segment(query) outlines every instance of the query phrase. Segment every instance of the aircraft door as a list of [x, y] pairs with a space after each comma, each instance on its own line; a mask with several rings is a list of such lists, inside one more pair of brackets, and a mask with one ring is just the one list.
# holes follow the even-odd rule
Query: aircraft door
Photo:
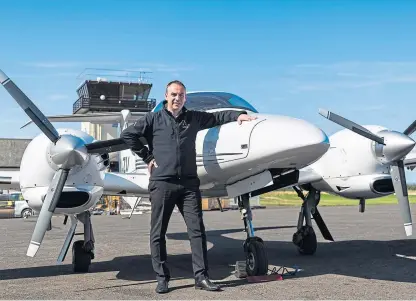
[[197, 162], [199, 166], [203, 165], [205, 166], [243, 159], [248, 155], [250, 136], [255, 125], [265, 119], [257, 119], [249, 122], [244, 122], [240, 125], [236, 122], [229, 123], [221, 126], [200, 131], [197, 136], [196, 145]]

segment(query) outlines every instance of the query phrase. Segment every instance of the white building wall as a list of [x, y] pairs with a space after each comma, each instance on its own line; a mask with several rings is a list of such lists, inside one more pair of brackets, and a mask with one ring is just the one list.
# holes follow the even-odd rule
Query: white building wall
[[[112, 125], [114, 124], [93, 124], [89, 122], [81, 122], [81, 130], [87, 133], [95, 138], [95, 139], [104, 141], [107, 140], [118, 138], [119, 136], [118, 124]], [[119, 155], [116, 151], [115, 153], [110, 153], [110, 160], [113, 161], [119, 161]]]

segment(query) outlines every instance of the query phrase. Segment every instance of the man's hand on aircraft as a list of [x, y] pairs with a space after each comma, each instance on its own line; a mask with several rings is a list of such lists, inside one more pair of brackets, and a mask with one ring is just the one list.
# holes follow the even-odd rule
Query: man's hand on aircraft
[[255, 116], [251, 116], [247, 114], [241, 114], [240, 116], [239, 114], [238, 120], [237, 118], [238, 124], [242, 124], [243, 121], [249, 121], [257, 119], [257, 117]]
[[153, 173], [152, 172], [152, 169], [153, 167], [157, 168], [158, 166], [154, 158], [153, 160], [149, 162], [148, 167], [149, 174]]

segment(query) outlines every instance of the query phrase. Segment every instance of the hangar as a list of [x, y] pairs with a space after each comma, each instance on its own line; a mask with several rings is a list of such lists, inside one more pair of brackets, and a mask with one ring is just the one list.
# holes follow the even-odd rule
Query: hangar
[[7, 138], [0, 138], [0, 170], [19, 170], [20, 164], [24, 151], [31, 140], [31, 139]]

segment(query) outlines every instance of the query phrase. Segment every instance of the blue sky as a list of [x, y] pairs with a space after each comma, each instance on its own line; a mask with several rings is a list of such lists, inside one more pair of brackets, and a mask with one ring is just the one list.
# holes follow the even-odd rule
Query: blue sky
[[[76, 77], [86, 68], [139, 69], [150, 71], [154, 87], [150, 95], [160, 101], [163, 97], [165, 83], [173, 79], [182, 79], [190, 90], [221, 90], [235, 93], [251, 102], [259, 111], [300, 117], [314, 123], [330, 134], [342, 128], [318, 115], [318, 108], [326, 108], [362, 124], [379, 124], [402, 132], [416, 117], [412, 105], [416, 96], [416, 41], [413, 36], [416, 29], [416, 2], [408, 1], [222, 1], [141, 1], [137, 0], [89, 1], [40, 1], [6, 1], [0, 9], [1, 46], [0, 66], [35, 102], [45, 114], [72, 114], [72, 105], [77, 98], [75, 89], [81, 81]], [[0, 117], [4, 126], [0, 128], [0, 137], [32, 137], [39, 133], [35, 126], [19, 129], [29, 119], [2, 88], [0, 98], [2, 105]], [[64, 124], [78, 129], [80, 124]], [[409, 180], [416, 181], [415, 174]]]

